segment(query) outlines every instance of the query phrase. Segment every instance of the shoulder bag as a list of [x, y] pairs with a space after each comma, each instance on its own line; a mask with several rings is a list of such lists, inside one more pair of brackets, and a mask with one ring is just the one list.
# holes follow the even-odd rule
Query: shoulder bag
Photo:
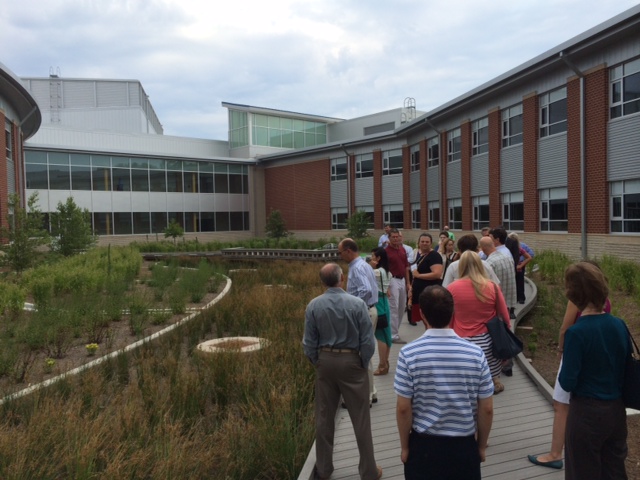
[[625, 326], [629, 335], [631, 346], [631, 352], [626, 361], [622, 396], [625, 407], [640, 410], [640, 351], [628, 328], [625, 323]]
[[[523, 343], [511, 330], [503, 320], [496, 316], [491, 319], [486, 323], [492, 342], [492, 348], [494, 356], [499, 359], [504, 360], [511, 359], [523, 351]], [[498, 297], [497, 287], [494, 282], [495, 297]], [[497, 301], [496, 303], [496, 313], [497, 315]]]
[[378, 295], [378, 301], [376, 306], [378, 317], [376, 325], [376, 330], [381, 329], [387, 328], [389, 326], [389, 322], [387, 314], [388, 308], [388, 300], [386, 295], [384, 292], [382, 276], [384, 272], [380, 271], [380, 282], [381, 288]]

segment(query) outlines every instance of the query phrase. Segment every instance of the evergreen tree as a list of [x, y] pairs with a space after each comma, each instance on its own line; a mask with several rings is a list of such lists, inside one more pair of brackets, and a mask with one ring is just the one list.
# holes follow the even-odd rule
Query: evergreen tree
[[28, 197], [26, 209], [20, 205], [20, 197], [16, 194], [10, 194], [8, 204], [10, 216], [9, 225], [0, 229], [3, 238], [7, 243], [1, 247], [5, 253], [4, 262], [14, 271], [19, 274], [33, 265], [37, 256], [38, 247], [47, 243], [48, 237], [47, 233], [43, 226], [43, 215], [37, 207], [38, 196], [37, 192]]
[[86, 250], [95, 245], [97, 238], [92, 229], [91, 222], [91, 215], [88, 209], [82, 209], [77, 205], [72, 197], [68, 197], [65, 203], [59, 202], [57, 206], [57, 210], [51, 214], [51, 228], [52, 240], [50, 244], [51, 250], [65, 256], [69, 256]]
[[272, 210], [267, 220], [265, 229], [268, 237], [278, 240], [285, 237], [289, 235], [288, 231], [281, 213], [279, 210]]

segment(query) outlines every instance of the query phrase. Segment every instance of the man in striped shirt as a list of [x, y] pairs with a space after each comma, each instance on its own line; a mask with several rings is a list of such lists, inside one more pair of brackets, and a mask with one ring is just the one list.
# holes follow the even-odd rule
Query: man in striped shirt
[[488, 364], [480, 347], [459, 337], [449, 328], [453, 311], [453, 297], [443, 286], [430, 286], [423, 291], [419, 298], [422, 320], [428, 330], [421, 337], [402, 348], [399, 355], [394, 385], [397, 396], [397, 422], [401, 445], [401, 458], [406, 479], [449, 479], [472, 480], [481, 478], [480, 465], [485, 459], [485, 453], [493, 416], [493, 384]]

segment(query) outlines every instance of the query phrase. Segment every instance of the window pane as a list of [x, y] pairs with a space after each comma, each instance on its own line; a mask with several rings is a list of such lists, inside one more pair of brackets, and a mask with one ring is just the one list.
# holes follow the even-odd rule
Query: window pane
[[640, 194], [628, 194], [624, 196], [624, 219], [640, 219]]
[[184, 172], [184, 193], [198, 193], [198, 174], [195, 172]]
[[83, 166], [87, 166], [87, 167], [91, 165], [91, 159], [90, 155], [86, 154], [70, 154], [70, 159], [71, 165]]
[[172, 171], [167, 171], [167, 192], [182, 192], [183, 184], [182, 172]]
[[215, 212], [216, 231], [229, 231], [229, 213], [227, 212]]
[[150, 228], [150, 216], [149, 212], [133, 212], [133, 234], [146, 234], [151, 233]]
[[625, 102], [636, 99], [640, 98], [640, 73], [638, 73], [629, 76], [624, 79], [624, 96], [623, 101]]
[[243, 184], [242, 180], [243, 176], [236, 174], [229, 174], [229, 193], [238, 194], [242, 194], [243, 192], [242, 188]]
[[151, 212], [151, 221], [152, 233], [163, 233], [167, 226], [167, 214], [164, 212]]
[[244, 218], [244, 212], [230, 212], [230, 230], [233, 231], [240, 231], [244, 230], [243, 220]]
[[113, 235], [113, 230], [111, 213], [93, 213], [93, 227], [95, 231], [98, 235]]
[[92, 171], [91, 167], [71, 166], [72, 190], [82, 190], [91, 191], [91, 173]]
[[549, 220], [566, 220], [568, 217], [568, 205], [566, 200], [552, 200], [549, 202], [550, 206], [550, 213]]
[[549, 123], [553, 124], [567, 119], [567, 106], [566, 99], [552, 103], [549, 107]]
[[196, 228], [199, 223], [198, 212], [185, 212], [184, 216], [185, 220], [185, 224], [184, 229], [185, 232], [197, 232]]
[[130, 170], [121, 168], [113, 168], [113, 183], [114, 191], [130, 191]]
[[149, 174], [150, 180], [150, 191], [155, 192], [167, 192], [166, 181], [166, 174], [164, 170], [150, 170]]
[[93, 167], [93, 171], [92, 175], [93, 179], [93, 191], [111, 191], [111, 175], [110, 168]]
[[69, 159], [69, 153], [53, 152], [49, 152], [48, 156], [49, 160], [49, 164], [62, 165], [69, 165], [70, 160]]
[[114, 234], [132, 234], [132, 227], [131, 212], [113, 212], [114, 224]]
[[199, 173], [200, 187], [200, 193], [213, 193], [213, 173]]
[[47, 156], [46, 152], [34, 151], [25, 151], [25, 161], [27, 164], [31, 163], [42, 164], [47, 164]]
[[50, 189], [55, 190], [70, 190], [70, 175], [69, 166], [50, 165], [49, 169]]
[[131, 173], [132, 191], [136, 191], [149, 192], [149, 174], [147, 170], [140, 170], [132, 169]]
[[214, 175], [215, 187], [215, 193], [229, 193], [228, 180], [228, 174], [221, 174], [217, 173]]
[[48, 168], [46, 164], [31, 164], [27, 163], [25, 166], [26, 174], [26, 189], [48, 189]]
[[214, 212], [200, 212], [200, 227], [199, 232], [211, 232], [215, 231], [215, 227]]

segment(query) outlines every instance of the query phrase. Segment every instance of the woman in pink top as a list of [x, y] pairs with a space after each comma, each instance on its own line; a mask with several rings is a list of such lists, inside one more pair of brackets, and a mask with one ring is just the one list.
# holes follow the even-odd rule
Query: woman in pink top
[[494, 383], [494, 393], [501, 393], [504, 389], [503, 384], [499, 381], [502, 365], [502, 361], [493, 356], [491, 338], [486, 327], [486, 323], [495, 316], [499, 317], [511, 328], [509, 312], [500, 288], [489, 280], [477, 252], [467, 251], [462, 254], [459, 265], [459, 272], [460, 278], [452, 283], [447, 287], [454, 299], [454, 310], [452, 326], [456, 334], [480, 346], [483, 350], [490, 368]]

